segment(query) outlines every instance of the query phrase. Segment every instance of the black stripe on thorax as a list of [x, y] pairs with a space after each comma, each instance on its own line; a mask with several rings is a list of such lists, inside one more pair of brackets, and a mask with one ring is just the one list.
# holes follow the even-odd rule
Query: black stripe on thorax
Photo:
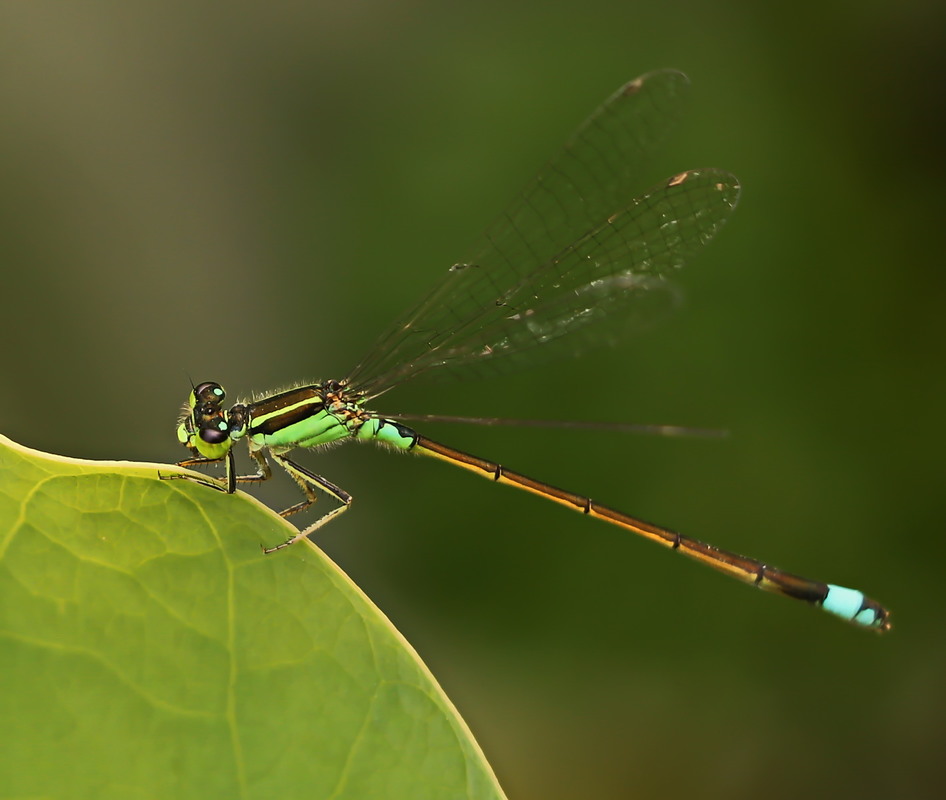
[[324, 410], [324, 399], [319, 385], [300, 387], [286, 391], [249, 405], [251, 423], [248, 430], [250, 434], [271, 434], [304, 420]]

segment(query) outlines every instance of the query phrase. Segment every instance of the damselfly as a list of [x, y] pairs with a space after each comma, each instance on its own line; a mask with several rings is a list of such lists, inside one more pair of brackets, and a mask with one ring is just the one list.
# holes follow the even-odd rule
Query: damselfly
[[[678, 117], [689, 82], [680, 72], [665, 70], [647, 74], [623, 86], [588, 119], [463, 260], [453, 265], [429, 294], [385, 332], [371, 352], [345, 379], [302, 386], [224, 409], [225, 392], [218, 383], [206, 382], [194, 387], [179, 423], [178, 437], [195, 456], [179, 463], [185, 467], [225, 461], [225, 479], [176, 474], [232, 494], [238, 483], [263, 481], [271, 476], [268, 455], [299, 484], [305, 499], [281, 512], [283, 517], [308, 509], [322, 492], [339, 504], [269, 553], [305, 538], [349, 508], [353, 497], [341, 488], [286, 457], [293, 448], [317, 448], [345, 440], [366, 440], [441, 459], [498, 482], [524, 489], [657, 542], [757, 587], [815, 604], [844, 619], [882, 632], [890, 627], [888, 610], [858, 591], [803, 578], [626, 515], [582, 495], [571, 493], [427, 438], [395, 418], [370, 411], [367, 404], [402, 382], [428, 372], [470, 374], [479, 368], [499, 370], [532, 362], [552, 352], [617, 337], [629, 321], [674, 301], [670, 276], [716, 234], [736, 206], [740, 184], [730, 173], [714, 168], [686, 170], [635, 198], [631, 188], [648, 153], [669, 132]], [[249, 475], [236, 475], [232, 447], [244, 439], [258, 471]]]

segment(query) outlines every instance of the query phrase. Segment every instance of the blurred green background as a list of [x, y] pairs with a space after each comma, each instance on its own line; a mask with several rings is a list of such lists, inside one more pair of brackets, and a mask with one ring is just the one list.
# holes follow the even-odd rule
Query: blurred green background
[[[946, 282], [943, 271], [946, 9], [941, 2], [665, 2], [442, 3], [398, 2], [0, 4], [0, 263], [3, 274], [1, 430], [24, 444], [72, 456], [172, 461], [181, 457], [173, 425], [190, 377], [224, 382], [235, 397], [301, 380], [343, 376], [388, 322], [432, 283], [597, 104], [624, 81], [657, 67], [682, 68], [693, 80], [694, 103], [681, 133], [654, 161], [655, 177], [709, 164], [732, 170], [744, 183], [741, 205], [722, 235], [686, 272], [684, 312], [620, 348], [497, 382], [409, 385], [384, 398], [384, 410], [675, 423], [729, 429], [724, 441], [428, 426], [430, 435], [656, 522], [807, 575], [861, 588], [893, 608], [895, 630], [881, 639], [783, 599], [755, 592], [621, 532], [442, 465], [355, 446], [300, 459], [356, 495], [356, 508], [320, 535], [319, 542], [406, 634], [468, 720], [511, 799], [653, 797], [937, 796], [946, 775], [942, 754], [946, 700], [946, 638], [943, 633], [943, 424]], [[266, 495], [275, 506], [295, 499], [283, 480]]]

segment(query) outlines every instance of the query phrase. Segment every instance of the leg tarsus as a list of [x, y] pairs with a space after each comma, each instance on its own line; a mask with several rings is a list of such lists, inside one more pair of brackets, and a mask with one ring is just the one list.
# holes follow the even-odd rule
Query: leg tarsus
[[[222, 479], [195, 474], [174, 473], [162, 474], [159, 470], [158, 475], [159, 480], [185, 480], [224, 492], [229, 492], [228, 484]], [[227, 457], [223, 456], [215, 459], [200, 457], [192, 458], [177, 462], [177, 466], [185, 469], [218, 463]]]

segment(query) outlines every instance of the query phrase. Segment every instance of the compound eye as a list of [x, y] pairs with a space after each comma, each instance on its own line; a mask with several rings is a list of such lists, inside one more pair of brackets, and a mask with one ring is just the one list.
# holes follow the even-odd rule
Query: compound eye
[[201, 427], [199, 435], [201, 440], [209, 444], [219, 444], [225, 441], [228, 437], [228, 427], [222, 419]]
[[195, 387], [193, 391], [194, 404], [204, 406], [219, 406], [224, 401], [226, 394], [223, 388], [217, 382], [204, 382]]

